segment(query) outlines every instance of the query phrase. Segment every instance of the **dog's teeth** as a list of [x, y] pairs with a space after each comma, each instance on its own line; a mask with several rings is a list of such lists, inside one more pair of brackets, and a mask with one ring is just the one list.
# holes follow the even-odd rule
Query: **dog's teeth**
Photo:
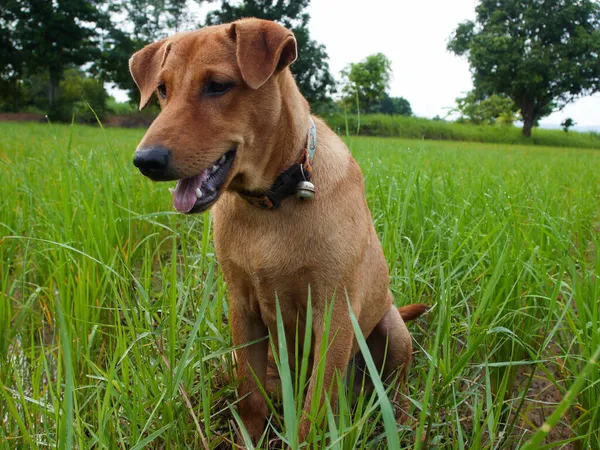
[[175, 191], [175, 188], [170, 187], [169, 190], [169, 191], [172, 195]]
[[212, 166], [212, 170], [211, 168], [212, 173], [215, 173], [218, 169], [218, 167], [219, 166], [216, 165]]
[[226, 158], [224, 154], [220, 159], [219, 162], [219, 164], [223, 164], [226, 160]]
[[199, 189], [201, 188], [197, 188], [195, 192], [197, 199], [200, 199], [202, 196], [203, 195], [201, 190]]

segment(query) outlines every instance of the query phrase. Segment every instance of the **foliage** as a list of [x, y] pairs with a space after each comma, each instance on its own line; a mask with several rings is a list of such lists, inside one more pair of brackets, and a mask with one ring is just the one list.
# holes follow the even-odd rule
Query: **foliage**
[[492, 125], [496, 124], [501, 125], [511, 126], [517, 119], [515, 112], [516, 107], [512, 99], [504, 96], [495, 94], [483, 99], [479, 99], [475, 91], [471, 91], [464, 97], [456, 99], [457, 105], [456, 111], [460, 113], [461, 117], [458, 122], [471, 123], [478, 125], [483, 124]]
[[192, 5], [202, 3], [204, 0], [110, 0], [113, 25], [103, 37], [99, 58], [95, 61], [90, 70], [101, 80], [111, 82], [128, 93], [130, 100], [132, 104], [139, 104], [139, 92], [129, 72], [129, 60], [132, 54], [150, 43], [161, 39], [179, 31], [194, 29], [196, 17], [192, 12]]
[[11, 44], [27, 57], [22, 59], [22, 70], [30, 75], [48, 73], [48, 108], [50, 117], [59, 113], [60, 88], [59, 84], [65, 70], [71, 66], [80, 66], [98, 58], [99, 30], [109, 26], [108, 17], [101, 8], [103, 2], [99, 0], [68, 0], [56, 1], [34, 0], [21, 0], [17, 2], [10, 1], [6, 7], [14, 19], [8, 23], [11, 35]]
[[48, 73], [30, 74], [22, 80], [18, 81], [20, 101], [20, 109], [27, 108], [34, 108], [44, 112], [46, 114], [48, 111], [48, 99], [47, 97], [49, 81], [49, 77]]
[[369, 56], [360, 62], [356, 63], [352, 63], [341, 72], [342, 78], [342, 92], [344, 96], [344, 101], [347, 107], [351, 111], [355, 111], [358, 101], [358, 109], [366, 113], [377, 112], [377, 108], [385, 96], [385, 94], [388, 89], [392, 74], [391, 69], [391, 61], [382, 53], [378, 53]]
[[335, 82], [329, 71], [328, 58], [325, 47], [310, 38], [308, 26], [310, 17], [306, 10], [311, 0], [245, 0], [238, 2], [224, 0], [220, 10], [209, 13], [206, 20], [208, 25], [231, 22], [246, 17], [253, 17], [275, 21], [292, 31], [296, 38], [298, 50], [298, 58], [290, 67], [301, 93], [309, 102], [314, 113], [320, 113], [331, 107], [331, 96], [335, 88]]
[[[138, 94], [134, 83], [129, 74], [128, 61], [133, 53], [148, 43], [161, 38], [168, 34], [193, 26], [192, 4], [200, 3], [204, 0], [64, 0], [58, 1], [36, 0], [6, 0], [0, 10], [0, 110], [18, 111], [35, 104], [35, 108], [48, 112], [52, 119], [65, 120], [72, 110], [73, 99], [63, 100], [61, 85], [65, 71], [71, 68], [85, 67], [87, 73], [95, 78], [102, 87], [108, 82], [128, 91], [133, 101]], [[45, 79], [47, 84], [45, 91], [37, 90], [39, 79]], [[77, 107], [83, 117], [86, 113], [82, 107]], [[35, 85], [35, 89], [26, 90], [28, 85]], [[37, 98], [28, 97], [34, 91]], [[98, 111], [106, 110], [103, 105]], [[87, 100], [79, 99], [80, 104]]]
[[130, 102], [125, 102], [121, 103], [116, 101], [114, 97], [108, 96], [106, 104], [107, 110], [112, 114], [119, 116], [120, 115], [125, 115], [137, 113], [138, 109]]
[[600, 65], [597, 60], [600, 53], [600, 6], [596, 0], [480, 0], [476, 10], [476, 20], [463, 22], [457, 27], [447, 47], [458, 55], [466, 55], [471, 66], [475, 89], [480, 96], [485, 97], [495, 94], [505, 95], [513, 100], [520, 111], [524, 122], [523, 134], [528, 137], [535, 122], [550, 113], [552, 104], [560, 109], [580, 96], [591, 94], [600, 90]]
[[97, 80], [86, 76], [82, 71], [75, 69], [71, 69], [66, 71], [64, 76], [60, 83], [61, 97], [59, 102], [61, 115], [56, 119], [69, 122], [74, 115], [76, 121], [88, 123], [96, 123], [96, 115], [102, 120], [107, 112], [106, 100], [108, 96], [101, 83]]
[[16, 20], [17, 0], [5, 0], [6, 4], [0, 7], [0, 111], [15, 111], [19, 109], [20, 105], [19, 80], [23, 70], [23, 63], [24, 55], [14, 43], [16, 42], [16, 30], [14, 25]]
[[412, 116], [413, 114], [411, 106], [408, 100], [402, 97], [391, 97], [386, 93], [385, 93], [379, 104], [377, 112], [388, 115], [393, 115]]
[[576, 125], [572, 118], [567, 118], [561, 123], [561, 127], [562, 127], [564, 132], [567, 133], [568, 133], [570, 128]]
[[149, 43], [164, 38], [171, 34], [192, 29], [195, 27], [194, 21], [198, 18], [191, 12], [193, 3], [201, 4], [203, 0], [112, 0], [114, 7], [123, 14], [125, 14], [126, 21], [132, 26], [131, 37], [134, 42], [144, 42]]
[[[107, 94], [99, 81], [85, 74], [81, 69], [70, 68], [65, 70], [59, 85], [61, 94], [60, 98], [53, 107], [53, 113], [50, 119], [56, 121], [71, 122], [74, 115], [76, 122], [95, 123], [96, 119], [89, 106], [95, 111], [99, 118], [104, 118], [108, 111], [106, 106]], [[46, 72], [27, 77], [23, 82], [19, 82], [21, 111], [29, 110], [47, 113], [48, 107], [46, 95], [48, 87], [49, 76]]]
[[361, 115], [359, 119], [355, 116], [338, 115], [324, 117], [328, 125], [340, 135], [355, 134], [358, 129], [361, 136], [397, 137], [417, 139], [462, 141], [475, 142], [549, 146], [560, 147], [594, 148], [600, 149], [600, 133], [586, 133], [570, 132], [568, 137], [561, 130], [536, 129], [531, 138], [524, 138], [516, 127], [504, 127], [455, 123], [445, 121], [438, 118], [431, 119], [413, 117], [389, 116], [380, 114], [372, 115]]
[[[140, 130], [107, 129], [104, 136], [97, 127], [0, 123], [0, 158], [5, 162], [0, 194], [0, 399], [1, 409], [0, 448], [229, 448], [238, 423], [232, 413], [237, 404], [231, 326], [227, 321], [227, 290], [213, 253], [211, 215], [187, 216], [172, 213], [166, 183], [150, 183], [131, 166], [131, 153], [144, 133]], [[407, 379], [411, 425], [397, 427], [402, 448], [472, 449], [521, 448], [556, 408], [554, 401], [566, 400], [567, 410], [543, 447], [599, 448], [600, 371], [583, 372], [600, 344], [600, 281], [600, 236], [597, 230], [600, 162], [599, 151], [391, 139], [351, 138], [351, 150], [363, 170], [367, 199], [389, 268], [391, 287], [397, 306], [421, 301], [433, 306], [428, 316], [408, 324], [415, 349]], [[364, 393], [357, 399], [340, 386], [340, 404], [334, 406], [306, 448], [387, 449], [387, 437], [381, 421], [383, 408], [377, 398]], [[287, 442], [272, 444], [284, 449], [297, 429], [283, 417], [279, 400], [274, 402], [263, 448], [279, 436]], [[302, 392], [286, 386], [282, 397], [297, 400]], [[572, 389], [584, 380], [584, 390]]]
[[131, 38], [130, 34], [125, 32], [119, 27], [113, 27], [106, 35], [99, 49], [100, 53], [98, 58], [95, 60], [90, 68], [90, 72], [97, 78], [105, 82], [109, 82], [121, 89], [127, 91], [131, 103], [139, 103], [139, 92], [133, 80], [129, 71], [129, 60], [133, 54], [147, 43], [146, 41], [137, 41]]

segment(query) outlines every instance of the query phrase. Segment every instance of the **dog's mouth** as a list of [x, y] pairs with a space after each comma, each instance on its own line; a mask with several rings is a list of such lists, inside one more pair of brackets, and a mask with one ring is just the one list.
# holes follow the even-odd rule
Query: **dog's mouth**
[[228, 174], [232, 167], [236, 152], [234, 148], [223, 155], [208, 168], [199, 174], [194, 176], [178, 180], [175, 189], [171, 188], [173, 199], [173, 205], [178, 212], [185, 213], [198, 213], [207, 210], [219, 197], [222, 191], [221, 188], [226, 180]]

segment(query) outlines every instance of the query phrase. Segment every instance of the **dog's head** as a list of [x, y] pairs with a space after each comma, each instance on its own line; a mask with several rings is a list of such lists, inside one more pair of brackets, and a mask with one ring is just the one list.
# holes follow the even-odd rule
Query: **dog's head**
[[144, 175], [156, 181], [178, 180], [173, 196], [173, 203], [177, 210], [184, 213], [200, 212], [209, 208], [232, 183], [243, 183], [261, 164], [261, 156], [255, 145], [262, 130], [271, 130], [276, 127], [282, 105], [281, 93], [278, 87], [278, 78], [295, 59], [297, 54], [295, 38], [290, 31], [273, 22], [256, 19], [245, 19], [230, 24], [208, 27], [193, 32], [181, 33], [149, 45], [133, 55], [130, 61], [130, 71], [140, 91], [140, 109], [144, 108], [156, 92], [162, 111], [149, 128], [135, 152], [134, 163]]

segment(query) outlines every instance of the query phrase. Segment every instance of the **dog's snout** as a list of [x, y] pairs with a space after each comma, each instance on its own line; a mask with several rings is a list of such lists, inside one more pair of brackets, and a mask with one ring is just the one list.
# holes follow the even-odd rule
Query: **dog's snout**
[[158, 146], [154, 146], [150, 148], [142, 148], [137, 150], [134, 155], [133, 164], [145, 175], [153, 179], [162, 179], [168, 176], [171, 153], [168, 149]]

